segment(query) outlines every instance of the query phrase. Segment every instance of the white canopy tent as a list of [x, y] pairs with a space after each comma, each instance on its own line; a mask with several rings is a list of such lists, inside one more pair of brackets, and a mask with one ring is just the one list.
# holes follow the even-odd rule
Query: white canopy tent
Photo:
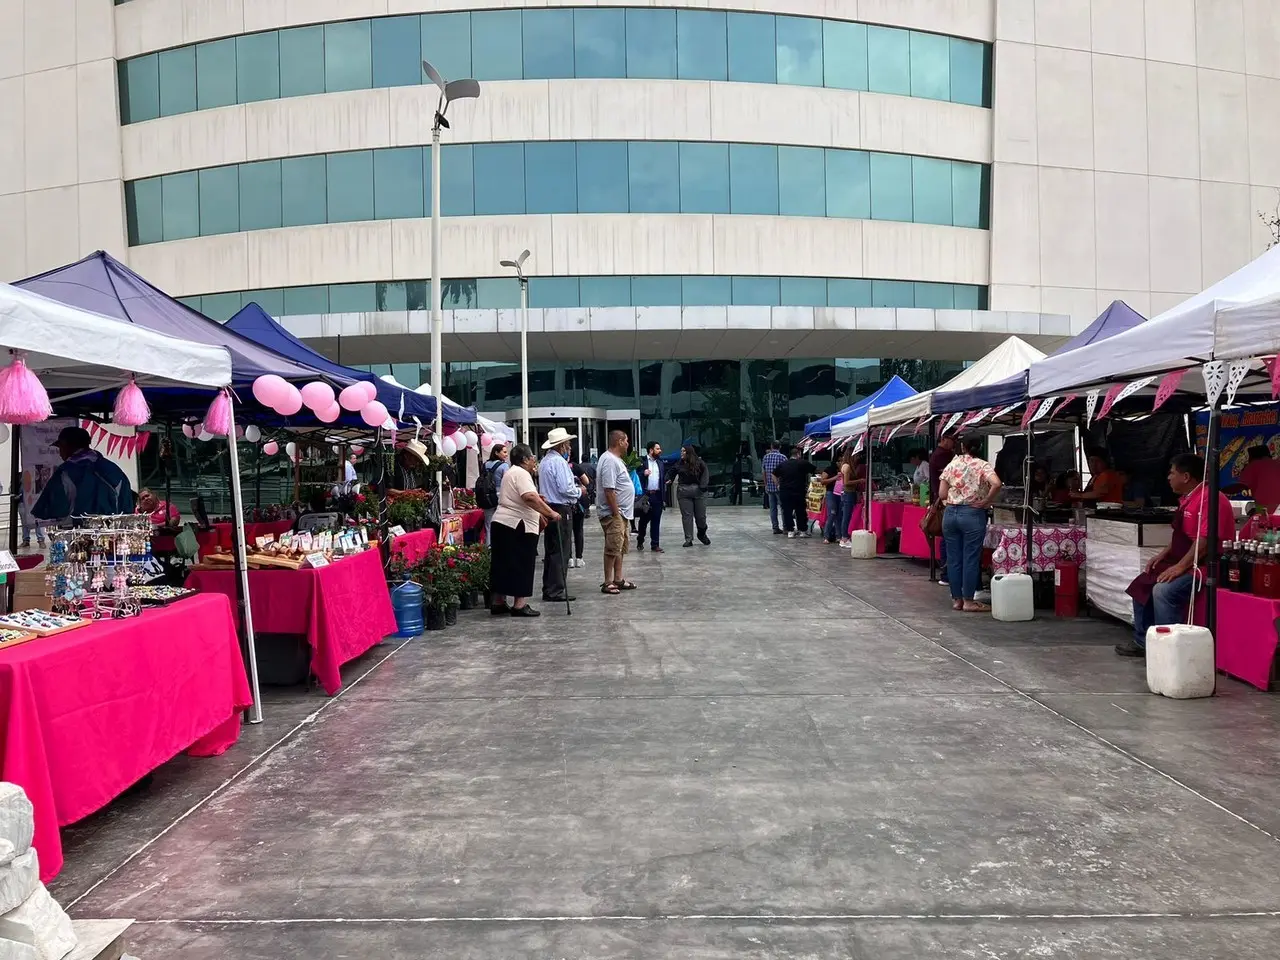
[[855, 420], [836, 425], [832, 431], [833, 437], [847, 437], [860, 435], [872, 427], [897, 425], [928, 416], [932, 413], [931, 402], [935, 390], [942, 391], [966, 390], [1002, 381], [1027, 369], [1036, 361], [1043, 359], [1045, 355], [1018, 337], [1012, 336], [940, 387], [913, 395], [897, 402], [880, 408], [872, 407], [867, 413]]
[[1112, 337], [1030, 365], [1029, 392], [1034, 397], [1057, 395], [1182, 369], [1190, 370], [1182, 390], [1188, 391], [1199, 385], [1199, 367], [1207, 361], [1240, 359], [1280, 353], [1280, 246], [1276, 246], [1240, 270], [1157, 317]]

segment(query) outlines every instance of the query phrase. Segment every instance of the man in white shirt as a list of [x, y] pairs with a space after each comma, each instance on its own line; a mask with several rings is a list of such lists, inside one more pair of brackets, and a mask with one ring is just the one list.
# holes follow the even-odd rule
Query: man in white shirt
[[923, 449], [916, 449], [909, 452], [909, 464], [914, 467], [912, 482], [917, 488], [922, 484], [928, 484], [930, 480], [930, 473], [929, 462]]
[[663, 553], [660, 543], [660, 525], [664, 505], [665, 465], [661, 460], [662, 448], [658, 442], [649, 442], [646, 459], [640, 470], [640, 480], [646, 492], [649, 509], [647, 513], [642, 513], [638, 520], [637, 548], [643, 552], [646, 529], [650, 535], [650, 550], [655, 553]]
[[562, 602], [575, 599], [567, 593], [567, 571], [569, 567], [569, 552], [567, 548], [572, 534], [571, 517], [576, 504], [585, 492], [574, 477], [567, 459], [574, 436], [562, 428], [553, 428], [542, 448], [545, 452], [538, 469], [538, 483], [540, 496], [562, 517], [558, 522], [548, 523], [544, 536], [543, 581], [543, 602]]
[[623, 577], [623, 559], [629, 548], [629, 526], [634, 514], [634, 487], [628, 470], [622, 459], [629, 449], [629, 438], [625, 432], [616, 430], [609, 434], [609, 450], [599, 458], [596, 476], [598, 510], [605, 537], [603, 593], [614, 595], [637, 588]]
[[351, 484], [357, 482], [357, 473], [355, 465], [356, 458], [356, 454], [350, 454], [344, 465], [344, 483]]

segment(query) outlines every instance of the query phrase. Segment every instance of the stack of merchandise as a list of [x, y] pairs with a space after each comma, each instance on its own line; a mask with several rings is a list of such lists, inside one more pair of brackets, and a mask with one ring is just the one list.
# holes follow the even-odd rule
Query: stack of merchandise
[[12, 783], [0, 782], [0, 956], [14, 960], [61, 960], [77, 946], [77, 939], [70, 919], [40, 881], [37, 853], [32, 846], [34, 831], [33, 807], [22, 788]]

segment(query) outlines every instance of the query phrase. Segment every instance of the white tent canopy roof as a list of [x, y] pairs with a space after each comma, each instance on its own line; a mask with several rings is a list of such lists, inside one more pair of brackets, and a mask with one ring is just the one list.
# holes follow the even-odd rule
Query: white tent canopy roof
[[1149, 321], [1117, 335], [1033, 364], [1028, 377], [1031, 397], [1056, 395], [1196, 366], [1213, 359], [1226, 360], [1263, 356], [1280, 352], [1280, 245], [1230, 276]]
[[0, 282], [0, 346], [24, 353], [27, 365], [41, 377], [46, 389], [79, 391], [119, 386], [131, 372], [144, 382], [215, 387], [227, 386], [232, 380], [231, 356], [225, 348], [178, 339], [132, 324], [73, 307]]
[[[1013, 335], [937, 389], [941, 391], [954, 391], [971, 389], [1002, 381], [1025, 370], [1035, 362], [1044, 358], [1045, 354]], [[836, 425], [831, 433], [835, 437], [860, 435], [870, 427], [897, 425], [931, 415], [932, 389], [880, 408], [873, 408], [856, 420]]]

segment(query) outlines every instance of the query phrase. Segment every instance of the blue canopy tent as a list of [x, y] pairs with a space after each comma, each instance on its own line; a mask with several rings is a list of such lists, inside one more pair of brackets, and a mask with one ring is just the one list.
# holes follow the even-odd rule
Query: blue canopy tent
[[805, 430], [805, 437], [830, 435], [834, 426], [860, 417], [873, 406], [879, 407], [888, 405], [916, 394], [917, 391], [895, 374], [885, 385], [869, 396], [842, 410], [807, 424]]
[[[385, 405], [392, 416], [403, 422], [411, 422], [414, 416], [425, 426], [435, 423], [437, 398], [389, 383], [366, 371], [344, 366], [325, 357], [298, 339], [255, 303], [249, 303], [229, 320], [225, 326], [236, 333], [293, 361], [315, 369], [335, 379], [355, 381], [360, 380], [373, 383], [377, 390], [377, 399]], [[442, 420], [455, 425], [476, 423], [475, 408], [457, 406], [445, 400]]]
[[[1004, 407], [1029, 401], [1029, 368], [997, 382], [964, 390], [935, 392], [932, 401], [932, 412], [950, 414], [983, 409]], [[1089, 344], [1109, 338], [1145, 322], [1145, 318], [1122, 301], [1115, 301], [1083, 331], [1050, 355], [1058, 357]]]

